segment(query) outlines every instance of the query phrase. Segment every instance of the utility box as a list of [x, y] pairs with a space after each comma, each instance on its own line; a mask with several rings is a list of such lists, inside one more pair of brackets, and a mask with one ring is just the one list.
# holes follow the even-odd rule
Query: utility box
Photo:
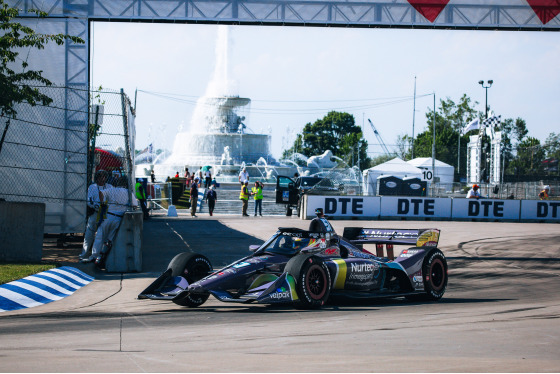
[[394, 176], [389, 175], [387, 176], [379, 176], [377, 179], [377, 196], [396, 196], [401, 194], [402, 179]]
[[407, 177], [402, 180], [401, 193], [404, 196], [426, 196], [427, 186], [427, 182], [422, 180], [417, 177]]
[[42, 258], [43, 234], [45, 223], [45, 203], [16, 202], [0, 201], [0, 261], [4, 262], [41, 262]]
[[143, 221], [143, 213], [140, 209], [136, 211], [126, 212], [123, 217], [121, 224], [113, 242], [112, 248], [106, 259], [106, 268], [107, 272], [142, 272], [142, 243]]

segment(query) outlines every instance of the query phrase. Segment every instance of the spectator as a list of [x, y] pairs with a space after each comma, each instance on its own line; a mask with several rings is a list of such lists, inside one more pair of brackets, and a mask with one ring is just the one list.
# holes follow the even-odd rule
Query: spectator
[[242, 216], [248, 216], [247, 212], [249, 195], [248, 187], [248, 182], [245, 182], [245, 183], [241, 185], [240, 197], [239, 197], [242, 202]]
[[191, 216], [193, 217], [197, 217], [196, 214], [198, 198], [198, 187], [199, 179], [195, 178], [191, 186], [190, 191], [191, 212]]
[[141, 208], [143, 213], [143, 217], [144, 219], [148, 219], [150, 218], [148, 209], [147, 208], [147, 199], [146, 194], [143, 183], [144, 179], [143, 178], [139, 178], [136, 183], [135, 186], [135, 194], [137, 199], [140, 203]]
[[205, 188], [209, 188], [211, 185], [212, 180], [212, 176], [209, 167], [208, 169], [204, 171], [205, 183]]
[[471, 199], [469, 198], [480, 199], [479, 187], [478, 185], [474, 184], [470, 190], [468, 192], [466, 198]]
[[[95, 260], [97, 264], [101, 260], [102, 254], [102, 248], [105, 244], [109, 248], [111, 248], [113, 240], [119, 227], [123, 216], [127, 209], [131, 195], [128, 186], [128, 181], [126, 177], [121, 177], [116, 180], [115, 187], [99, 191], [99, 197], [100, 201], [106, 202], [108, 206], [107, 211], [107, 218], [99, 226], [96, 235], [92, 250], [92, 256], [84, 262], [90, 262]], [[136, 199], [132, 196], [133, 205], [136, 205]]]
[[239, 181], [242, 185], [249, 182], [249, 175], [245, 167], [243, 167], [243, 168], [239, 175]]
[[213, 185], [211, 185], [208, 190], [206, 194], [206, 200], [208, 205], [209, 213], [210, 216], [213, 216], [213, 212], [215, 207], [215, 203], [217, 200], [217, 194]]
[[179, 178], [179, 172], [177, 171], [174, 177], [175, 178]]
[[87, 202], [87, 219], [82, 251], [79, 256], [80, 260], [84, 261], [91, 250], [94, 242], [96, 232], [100, 223], [106, 218], [107, 206], [99, 198], [99, 192], [114, 187], [111, 185], [106, 183], [109, 176], [108, 172], [104, 170], [100, 170], [96, 172], [94, 177], [95, 183], [91, 184], [88, 189]]
[[154, 170], [152, 168], [150, 175], [151, 179], [151, 183], [155, 183], [156, 182]]
[[550, 191], [550, 187], [547, 185], [542, 188], [544, 189], [540, 191], [539, 196], [540, 200], [548, 200], [549, 198]]
[[257, 216], [257, 209], [259, 212], [259, 214], [262, 218], [262, 212], [263, 188], [263, 184], [258, 181], [256, 181], [254, 187], [252, 187], [251, 194], [254, 198], [255, 203], [255, 207], [254, 216]]

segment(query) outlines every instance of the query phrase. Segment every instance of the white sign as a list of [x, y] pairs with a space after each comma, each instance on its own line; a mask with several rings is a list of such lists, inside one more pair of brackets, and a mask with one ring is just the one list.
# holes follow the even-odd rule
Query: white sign
[[399, 217], [422, 218], [449, 218], [451, 215], [451, 205], [452, 199], [444, 198], [405, 197], [390, 197], [384, 196], [381, 201], [381, 206], [380, 217]]
[[504, 200], [482, 199], [477, 199], [455, 198], [453, 199], [452, 214], [452, 219], [490, 219], [495, 220], [519, 220], [520, 208], [520, 200]]
[[366, 196], [321, 196], [307, 195], [306, 211], [308, 217], [315, 217], [315, 209], [322, 208], [325, 215], [332, 217], [351, 217], [378, 218], [380, 209], [380, 197]]
[[537, 200], [523, 200], [521, 203], [521, 220], [543, 220], [560, 221], [560, 201], [549, 201], [545, 200], [541, 201]]

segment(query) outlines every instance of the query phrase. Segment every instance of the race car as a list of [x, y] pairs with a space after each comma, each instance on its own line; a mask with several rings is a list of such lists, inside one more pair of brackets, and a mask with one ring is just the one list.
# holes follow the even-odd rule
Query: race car
[[[308, 230], [293, 228], [279, 228], [275, 234], [262, 245], [250, 247], [251, 254], [215, 272], [208, 258], [200, 254], [186, 252], [179, 254], [172, 259], [167, 270], [139, 295], [138, 299], [170, 300], [181, 306], [194, 307], [202, 305], [211, 295], [223, 302], [256, 303], [272, 304], [279, 303], [292, 303], [296, 308], [308, 309], [321, 308], [330, 297], [340, 295], [359, 298], [400, 297], [416, 300], [438, 300], [445, 294], [448, 278], [448, 268], [445, 256], [437, 247], [440, 231], [436, 229], [380, 229], [356, 227], [346, 227], [342, 236], [338, 236], [326, 217], [317, 217], [312, 220]], [[395, 259], [379, 257], [363, 248], [364, 244], [386, 245], [390, 249], [394, 245], [414, 245], [402, 251]]]

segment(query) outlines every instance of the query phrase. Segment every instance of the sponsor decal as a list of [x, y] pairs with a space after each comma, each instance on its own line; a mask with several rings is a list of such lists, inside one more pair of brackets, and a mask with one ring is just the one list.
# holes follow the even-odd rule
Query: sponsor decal
[[251, 264], [248, 262], [241, 262], [232, 266], [234, 267], [232, 268], [236, 268], [236, 269], [248, 266]]
[[404, 250], [399, 257], [405, 258], [409, 258], [413, 256], [419, 252], [421, 251], [417, 250]]
[[278, 288], [275, 293], [270, 294], [270, 297], [273, 299], [291, 299], [291, 294], [289, 290], [287, 290], [283, 287], [279, 288]]
[[413, 281], [417, 283], [422, 283], [422, 277], [421, 275], [419, 276], [413, 276]]
[[330, 248], [327, 248], [324, 252], [325, 255], [332, 255], [338, 253], [338, 248], [334, 247]]
[[379, 265], [376, 263], [361, 263], [357, 264], [351, 263], [351, 271], [354, 273], [368, 272], [370, 273], [378, 269]]
[[389, 188], [393, 188], [397, 187], [397, 183], [393, 181], [388, 181], [387, 183], [386, 181], [386, 186]]

